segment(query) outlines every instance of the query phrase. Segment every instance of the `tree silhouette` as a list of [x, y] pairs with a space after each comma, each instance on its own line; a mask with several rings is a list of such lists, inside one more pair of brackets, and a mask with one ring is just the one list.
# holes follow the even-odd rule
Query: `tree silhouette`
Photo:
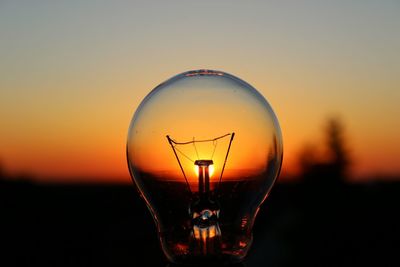
[[328, 120], [326, 131], [326, 141], [328, 150], [329, 162], [333, 167], [332, 169], [335, 171], [335, 176], [343, 179], [347, 177], [348, 173], [348, 168], [350, 163], [350, 159], [344, 134], [344, 127], [341, 121], [337, 118], [332, 118]]
[[299, 161], [301, 172], [301, 176], [306, 182], [319, 183], [325, 183], [329, 184], [342, 182], [347, 178], [349, 165], [350, 165], [350, 158], [345, 139], [344, 128], [343, 124], [339, 118], [334, 117], [329, 119], [328, 118], [324, 131], [325, 139], [323, 144], [325, 152], [320, 155], [315, 146], [309, 144], [303, 147], [299, 155]]

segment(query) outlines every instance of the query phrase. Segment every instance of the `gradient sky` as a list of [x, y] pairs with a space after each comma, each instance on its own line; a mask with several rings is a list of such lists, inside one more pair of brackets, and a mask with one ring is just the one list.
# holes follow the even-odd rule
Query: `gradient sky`
[[174, 75], [192, 69], [206, 68], [222, 70], [237, 76], [251, 84], [266, 97], [276, 112], [281, 125], [284, 141], [284, 171], [293, 173], [299, 150], [305, 142], [320, 143], [324, 121], [331, 116], [340, 116], [346, 128], [346, 134], [354, 161], [353, 174], [359, 176], [379, 174], [392, 175], [400, 173], [400, 106], [400, 1], [268, 1], [141, 1], [0, 1], [0, 162], [4, 169], [11, 174], [30, 173], [45, 180], [61, 179], [72, 176], [87, 177], [82, 179], [117, 177], [118, 181], [130, 181], [125, 156], [125, 143], [130, 120], [139, 103], [152, 88]]

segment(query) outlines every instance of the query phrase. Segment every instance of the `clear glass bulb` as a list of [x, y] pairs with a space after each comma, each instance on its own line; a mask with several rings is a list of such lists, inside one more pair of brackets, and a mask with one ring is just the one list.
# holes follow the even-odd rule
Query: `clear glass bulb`
[[206, 70], [197, 70], [183, 73], [173, 77], [158, 86], [147, 95], [136, 111], [130, 125], [127, 143], [127, 158], [131, 176], [150, 210], [157, 226], [162, 249], [171, 262], [189, 264], [202, 264], [206, 262], [221, 263], [231, 263], [240, 262], [246, 255], [252, 242], [252, 227], [259, 207], [266, 198], [280, 171], [282, 159], [282, 138], [278, 121], [271, 107], [261, 94], [249, 84], [234, 76], [220, 71]]

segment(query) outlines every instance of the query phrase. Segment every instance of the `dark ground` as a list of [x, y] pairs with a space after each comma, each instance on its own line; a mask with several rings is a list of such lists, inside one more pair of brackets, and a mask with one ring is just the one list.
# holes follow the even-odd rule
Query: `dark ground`
[[[0, 266], [98, 266], [167, 266], [160, 250], [152, 217], [132, 186], [39, 185], [23, 182], [7, 182], [3, 180], [0, 184]], [[338, 184], [332, 185], [278, 184], [262, 207], [255, 224], [254, 233], [254, 242], [244, 266], [400, 266], [400, 220], [398, 214], [400, 210], [400, 183], [384, 183], [385, 184], [352, 185]]]

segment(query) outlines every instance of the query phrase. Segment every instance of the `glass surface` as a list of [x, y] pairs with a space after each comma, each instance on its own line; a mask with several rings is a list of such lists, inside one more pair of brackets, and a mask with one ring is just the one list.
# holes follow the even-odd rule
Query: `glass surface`
[[127, 143], [127, 156], [129, 168], [132, 178], [149, 208], [156, 223], [162, 248], [168, 259], [176, 263], [200, 263], [209, 262], [232, 263], [241, 261], [247, 253], [252, 241], [252, 228], [259, 206], [264, 200], [279, 174], [282, 158], [282, 139], [279, 125], [273, 110], [261, 94], [251, 86], [237, 77], [220, 71], [206, 70], [197, 70], [180, 74], [159, 85], [146, 96], [135, 113], [130, 125]]

